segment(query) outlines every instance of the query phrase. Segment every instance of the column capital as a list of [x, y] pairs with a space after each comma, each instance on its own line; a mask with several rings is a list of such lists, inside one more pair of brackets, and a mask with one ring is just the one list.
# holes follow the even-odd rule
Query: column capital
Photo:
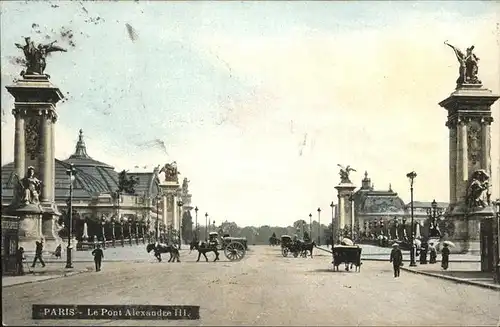
[[493, 117], [482, 117], [480, 121], [481, 125], [491, 125], [494, 120]]

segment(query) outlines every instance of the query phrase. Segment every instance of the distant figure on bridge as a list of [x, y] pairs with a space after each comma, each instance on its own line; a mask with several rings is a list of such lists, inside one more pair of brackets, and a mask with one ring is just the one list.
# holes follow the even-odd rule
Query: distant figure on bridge
[[399, 244], [395, 243], [394, 242], [393, 247], [393, 248], [390, 255], [390, 262], [393, 264], [394, 276], [396, 278], [400, 276], [400, 268], [403, 264], [403, 258], [402, 253], [399, 247]]
[[92, 251], [92, 255], [94, 256], [94, 260], [96, 268], [96, 272], [99, 272], [101, 269], [101, 263], [104, 256], [103, 252], [100, 246], [100, 244], [97, 244], [97, 248]]
[[36, 241], [35, 257], [34, 259], [31, 267], [34, 268], [37, 260], [38, 259], [42, 265], [42, 267], [45, 267], [45, 264], [42, 257], [43, 249], [43, 244], [44, 242], [43, 237], [40, 241]]
[[19, 248], [16, 252], [16, 261], [17, 275], [24, 275], [24, 269], [23, 265], [25, 258], [24, 253], [24, 249], [23, 247], [19, 247]]
[[429, 242], [429, 247], [428, 249], [430, 254], [430, 258], [429, 263], [432, 264], [436, 263], [437, 261], [437, 252], [433, 242], [431, 242], [430, 244]]

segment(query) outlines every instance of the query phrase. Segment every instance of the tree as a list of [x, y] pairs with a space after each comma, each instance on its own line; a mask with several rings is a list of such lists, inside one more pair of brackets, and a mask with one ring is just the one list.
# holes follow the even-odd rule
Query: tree
[[239, 237], [240, 235], [241, 230], [237, 225], [237, 224], [233, 222], [232, 222], [227, 221], [227, 220], [220, 224], [220, 229], [222, 229], [223, 233], [228, 234], [232, 237]]
[[193, 232], [192, 227], [193, 229], [193, 223], [191, 214], [188, 210], [183, 213], [182, 220], [182, 237], [184, 241], [191, 240], [193, 237]]

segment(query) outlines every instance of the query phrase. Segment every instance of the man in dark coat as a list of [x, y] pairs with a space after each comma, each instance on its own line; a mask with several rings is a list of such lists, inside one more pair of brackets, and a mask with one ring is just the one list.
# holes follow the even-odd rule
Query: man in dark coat
[[427, 264], [427, 258], [428, 246], [427, 242], [423, 242], [421, 243], [420, 256], [420, 264]]
[[43, 237], [41, 240], [36, 242], [35, 257], [34, 259], [31, 267], [33, 267], [34, 269], [37, 259], [38, 259], [42, 265], [42, 267], [45, 267], [45, 264], [42, 257], [43, 247]]
[[441, 250], [442, 256], [442, 265], [441, 265], [444, 270], [447, 270], [448, 268], [450, 251], [447, 243], [444, 243], [443, 245], [443, 249]]
[[23, 265], [24, 261], [24, 249], [23, 247], [19, 247], [19, 248], [16, 252], [16, 261], [17, 275], [24, 275], [24, 269]]
[[92, 251], [92, 255], [94, 256], [94, 260], [97, 272], [101, 270], [101, 263], [104, 256], [103, 252], [100, 246], [100, 244], [97, 244], [97, 248]]
[[390, 260], [393, 264], [394, 273], [394, 277], [396, 278], [400, 276], [400, 266], [401, 268], [403, 262], [403, 258], [402, 253], [397, 243], [395, 243], [394, 245], [393, 243], [393, 248], [390, 255]]

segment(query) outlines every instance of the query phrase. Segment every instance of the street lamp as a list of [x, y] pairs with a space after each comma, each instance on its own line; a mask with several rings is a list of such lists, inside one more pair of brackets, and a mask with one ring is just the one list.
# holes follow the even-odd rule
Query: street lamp
[[156, 197], [156, 242], [158, 242], [159, 238], [159, 203], [161, 196], [159, 193]]
[[198, 210], [199, 210], [197, 206], [196, 206], [194, 210], [195, 210], [195, 239], [198, 240], [199, 236], [198, 224], [197, 220], [198, 214]]
[[124, 246], [124, 224], [126, 220], [123, 216], [120, 220], [121, 239], [121, 244], [123, 248]]
[[442, 209], [437, 207], [437, 203], [434, 199], [431, 204], [431, 208], [427, 208], [427, 214], [430, 219], [429, 229], [428, 233], [428, 237], [440, 237], [441, 233], [438, 227], [437, 218], [443, 214]]
[[[312, 239], [312, 215], [310, 212], [309, 216], [311, 225], [311, 235], [309, 235], [310, 239]], [[303, 228], [302, 233], [303, 234], [302, 238], [304, 238], [304, 230]]]
[[181, 247], [181, 239], [182, 221], [182, 214], [183, 216], [182, 208], [184, 204], [181, 200], [177, 202], [179, 209], [179, 227], [178, 234], [179, 250]]
[[309, 215], [310, 220], [309, 229], [310, 236], [312, 239], [312, 228], [313, 230], [312, 223], [312, 215]]
[[208, 237], [208, 213], [205, 213], [206, 222], [205, 223], [205, 241], [207, 241]]
[[415, 267], [416, 265], [415, 258], [415, 254], [414, 233], [414, 213], [413, 192], [413, 186], [414, 180], [417, 176], [416, 172], [412, 171], [406, 175], [410, 182], [410, 186], [411, 206], [411, 232], [410, 239], [411, 245], [410, 260], [410, 264], [409, 266]]
[[115, 232], [115, 217], [112, 217], [111, 221], [112, 231], [112, 246], [115, 247], [115, 241], [116, 237]]
[[334, 224], [334, 210], [335, 206], [333, 202], [333, 200], [330, 205], [332, 212], [331, 218], [332, 232], [332, 247], [333, 249], [334, 240], [335, 232], [334, 234], [335, 229]]
[[137, 215], [134, 220], [135, 230], [135, 236], [137, 246], [139, 244], [139, 240], [138, 225], [139, 223]]
[[105, 225], [106, 221], [104, 216], [101, 216], [101, 230], [103, 242], [103, 247], [104, 249], [106, 245], [105, 230]]
[[69, 209], [69, 211], [68, 237], [67, 254], [66, 268], [73, 268], [72, 263], [72, 246], [71, 242], [72, 230], [72, 226], [73, 214], [72, 205], [73, 187], [73, 183], [75, 179], [76, 171], [73, 164], [70, 164], [70, 169], [66, 170], [66, 174], [68, 175], [70, 180]]
[[148, 244], [151, 243], [150, 238], [150, 227], [151, 221], [149, 217], [146, 223], [146, 232], [148, 243]]
[[129, 238], [129, 242], [132, 247], [132, 233], [131, 229], [132, 219], [128, 219], [127, 221], [128, 225]]
[[321, 228], [320, 217], [321, 209], [319, 208], [317, 209], [318, 215], [318, 225], [319, 223], [318, 232], [318, 245], [321, 245]]

